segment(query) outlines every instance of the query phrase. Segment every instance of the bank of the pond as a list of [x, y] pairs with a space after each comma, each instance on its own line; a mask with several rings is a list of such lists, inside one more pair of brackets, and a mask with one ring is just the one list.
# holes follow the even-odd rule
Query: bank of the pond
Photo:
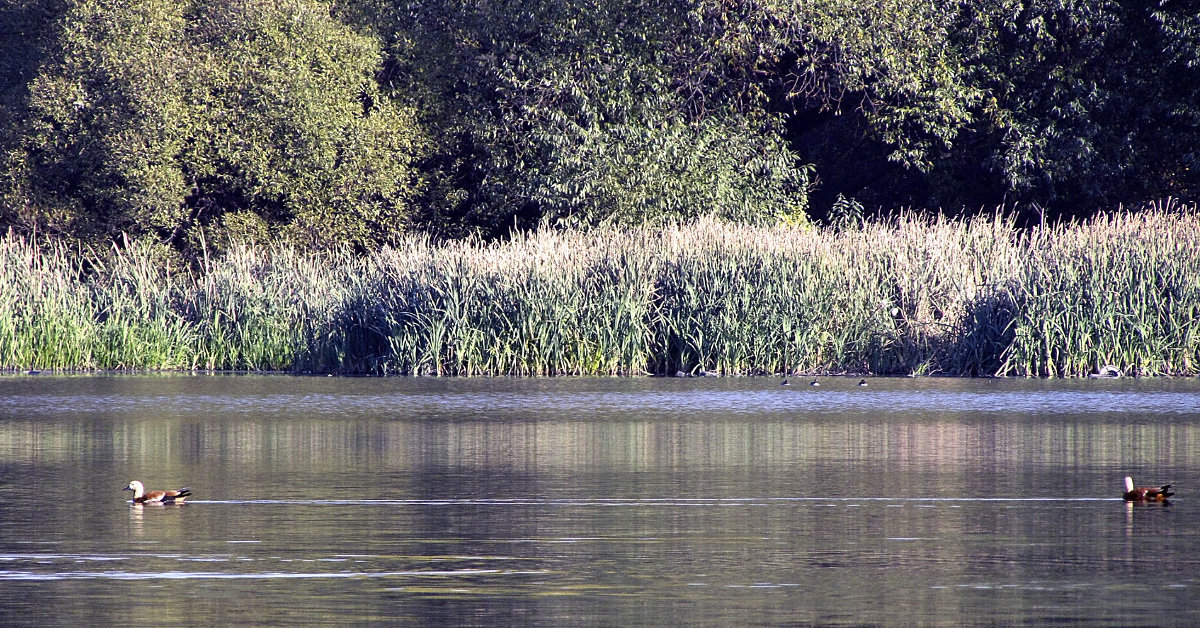
[[150, 246], [134, 245], [107, 256], [83, 255], [62, 245], [30, 242], [12, 235], [0, 240], [0, 369], [254, 370], [354, 374], [517, 375], [838, 372], [1079, 377], [1107, 363], [1138, 375], [1196, 375], [1200, 359], [1200, 216], [1194, 207], [1104, 216], [1085, 223], [1025, 231], [999, 216], [957, 220], [911, 216], [843, 231], [729, 225], [706, 221], [662, 229], [539, 232], [500, 243], [459, 242], [439, 246], [416, 236], [369, 257], [309, 253], [286, 247], [235, 246], [196, 272], [165, 267]]

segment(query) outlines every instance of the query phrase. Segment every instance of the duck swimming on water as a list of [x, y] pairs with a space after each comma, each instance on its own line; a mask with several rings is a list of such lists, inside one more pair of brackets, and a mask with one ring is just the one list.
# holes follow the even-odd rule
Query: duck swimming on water
[[1175, 494], [1169, 491], [1170, 484], [1159, 487], [1135, 487], [1131, 477], [1125, 476], [1125, 491], [1122, 497], [1127, 501], [1135, 501], [1139, 502], [1148, 501], [1164, 501]]
[[130, 490], [134, 491], [134, 496], [132, 502], [136, 504], [156, 503], [167, 504], [183, 503], [185, 499], [191, 495], [190, 487], [181, 488], [176, 490], [159, 490], [147, 492], [140, 481], [134, 480], [129, 483], [123, 490]]

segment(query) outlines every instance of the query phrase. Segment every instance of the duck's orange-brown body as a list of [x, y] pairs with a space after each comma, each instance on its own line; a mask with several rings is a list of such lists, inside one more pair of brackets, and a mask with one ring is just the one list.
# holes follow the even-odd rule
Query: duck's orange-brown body
[[1170, 484], [1159, 487], [1135, 487], [1132, 478], [1127, 476], [1125, 479], [1125, 491], [1122, 497], [1127, 501], [1164, 501], [1168, 498], [1175, 494], [1169, 491]]
[[185, 499], [191, 495], [189, 487], [181, 488], [177, 490], [167, 490], [145, 491], [144, 486], [141, 482], [136, 480], [131, 482], [122, 490], [130, 490], [134, 491], [134, 496], [132, 502], [136, 504], [152, 504], [156, 503], [167, 504], [183, 503]]

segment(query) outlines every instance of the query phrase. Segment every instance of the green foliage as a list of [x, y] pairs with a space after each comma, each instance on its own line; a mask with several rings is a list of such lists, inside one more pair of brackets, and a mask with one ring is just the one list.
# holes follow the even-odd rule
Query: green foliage
[[442, 151], [434, 178], [448, 183], [432, 198], [431, 228], [452, 233], [463, 230], [504, 231], [516, 223], [529, 227], [546, 218], [576, 224], [638, 224], [701, 215], [715, 215], [744, 220], [803, 219], [810, 174], [780, 141], [780, 119], [761, 110], [698, 111], [671, 73], [692, 58], [681, 51], [677, 33], [686, 27], [686, 4], [668, 1], [646, 3], [530, 2], [451, 2], [431, 0], [411, 3], [382, 21], [392, 24], [398, 83], [422, 99], [425, 120]]
[[[775, 56], [788, 61], [778, 78], [787, 89], [786, 97], [800, 109], [819, 108], [840, 112], [851, 107], [861, 113], [873, 134], [893, 149], [888, 159], [922, 170], [930, 170], [937, 155], [949, 148], [961, 128], [972, 119], [972, 107], [981, 99], [980, 91], [964, 74], [961, 59], [950, 44], [949, 28], [957, 8], [953, 3], [927, 3], [896, 0], [866, 4], [849, 0], [819, 0], [805, 3], [769, 3], [751, 6], [768, 7], [761, 19], [774, 24]], [[773, 60], [758, 58], [757, 64]]]
[[226, 215], [239, 227], [252, 223], [236, 214], [251, 213], [294, 242], [327, 246], [345, 242], [363, 244], [384, 240], [403, 227], [419, 181], [411, 166], [421, 144], [410, 112], [380, 95], [372, 80], [382, 61], [378, 41], [355, 33], [331, 18], [328, 7], [319, 0], [183, 3], [148, 1], [125, 3], [89, 0], [70, 5], [58, 21], [54, 49], [29, 85], [27, 109], [20, 118], [20, 150], [10, 152], [7, 203], [31, 208], [34, 222], [53, 231], [96, 237], [121, 231], [154, 233], [164, 240], [196, 245], [204, 230], [221, 234]]
[[841, 229], [861, 227], [864, 223], [864, 207], [857, 200], [844, 198], [840, 193], [830, 210], [828, 217], [830, 225], [837, 229]]
[[1200, 22], [1188, 2], [993, 0], [948, 3], [834, 0], [623, 0], [598, 3], [579, 0], [225, 0], [207, 1], [24, 0], [0, 5], [0, 215], [3, 225], [94, 242], [147, 233], [196, 259], [231, 241], [268, 242], [280, 236], [298, 245], [371, 250], [413, 228], [441, 236], [502, 236], [539, 225], [642, 225], [708, 216], [749, 223], [806, 223], [808, 214], [843, 213], [847, 197], [867, 209], [922, 206], [956, 210], [1013, 203], [1055, 215], [1082, 214], [1169, 195], [1194, 201], [1200, 188]]
[[249, 210], [280, 226], [290, 241], [329, 246], [335, 243], [363, 244], [383, 240], [404, 227], [416, 180], [410, 166], [420, 144], [410, 112], [384, 98], [373, 85], [373, 75], [382, 60], [377, 41], [357, 34], [331, 18], [325, 4], [298, 0], [288, 2], [202, 3], [193, 21], [201, 77], [193, 95], [199, 109], [207, 113], [201, 133], [212, 141], [198, 146], [190, 167], [198, 181], [204, 181], [198, 208], [230, 202], [213, 195], [237, 193], [231, 209]]
[[[694, 93], [738, 95], [743, 103], [770, 102], [773, 109], [801, 114], [787, 127], [794, 151], [817, 164], [816, 177], [839, 187], [820, 193], [831, 202], [837, 196], [879, 199], [881, 203], [988, 204], [1007, 202], [1037, 203], [1055, 213], [1086, 213], [1167, 193], [1193, 198], [1200, 184], [1195, 165], [1200, 123], [1196, 11], [1188, 3], [1090, 2], [1026, 2], [922, 3], [900, 0], [873, 3], [817, 0], [810, 2], [701, 2], [693, 15], [699, 42], [689, 54], [692, 70], [682, 78]], [[902, 176], [881, 162], [884, 157], [906, 168]], [[721, 72], [722, 62], [745, 70]]]
[[1195, 147], [1200, 139], [1200, 106], [1196, 89], [1200, 76], [1193, 64], [1196, 55], [1182, 50], [1178, 29], [1186, 29], [1186, 3], [1163, 3], [1157, 13], [1145, 2], [1013, 2], [997, 0], [963, 6], [953, 41], [970, 68], [972, 81], [986, 93], [970, 132], [981, 138], [981, 150], [967, 151], [953, 158], [980, 159], [1016, 198], [1067, 209], [1124, 202], [1134, 204], [1154, 194], [1195, 192], [1200, 181], [1194, 173]]
[[645, 121], [570, 130], [578, 135], [576, 145], [561, 145], [564, 136], [540, 131], [532, 134], [545, 142], [544, 168], [527, 173], [544, 175], [535, 182], [529, 196], [543, 207], [543, 215], [578, 223], [612, 223], [632, 225], [708, 215], [744, 222], [769, 221], [787, 218], [804, 222], [805, 196], [809, 170], [798, 165], [783, 145], [751, 144], [744, 139], [753, 133], [741, 128], [730, 128], [728, 121], [704, 120], [693, 124], [677, 119], [657, 123]]
[[174, 130], [187, 123], [175, 51], [180, 45], [181, 14], [172, 3], [146, 2], [124, 11], [103, 2], [72, 4], [60, 22], [54, 48], [61, 51], [55, 59], [43, 64], [30, 86], [29, 111], [23, 131], [25, 203], [31, 206], [49, 229], [86, 237], [112, 230], [138, 228], [142, 223], [170, 223], [180, 211], [185, 182], [170, 162], [180, 146]]

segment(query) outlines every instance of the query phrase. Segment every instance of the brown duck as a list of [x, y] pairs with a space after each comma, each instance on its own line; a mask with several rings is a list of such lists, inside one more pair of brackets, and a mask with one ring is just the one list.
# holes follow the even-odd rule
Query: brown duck
[[1135, 487], [1131, 477], [1125, 476], [1125, 491], [1123, 497], [1126, 501], [1135, 501], [1139, 502], [1148, 501], [1164, 501], [1175, 494], [1169, 491], [1170, 484], [1159, 487]]
[[171, 490], [165, 491], [159, 490], [147, 492], [140, 481], [134, 480], [129, 483], [123, 490], [130, 490], [134, 491], [134, 496], [132, 502], [136, 504], [152, 504], [156, 503], [167, 504], [183, 503], [185, 499], [191, 495], [190, 488], [181, 488], [177, 490]]

